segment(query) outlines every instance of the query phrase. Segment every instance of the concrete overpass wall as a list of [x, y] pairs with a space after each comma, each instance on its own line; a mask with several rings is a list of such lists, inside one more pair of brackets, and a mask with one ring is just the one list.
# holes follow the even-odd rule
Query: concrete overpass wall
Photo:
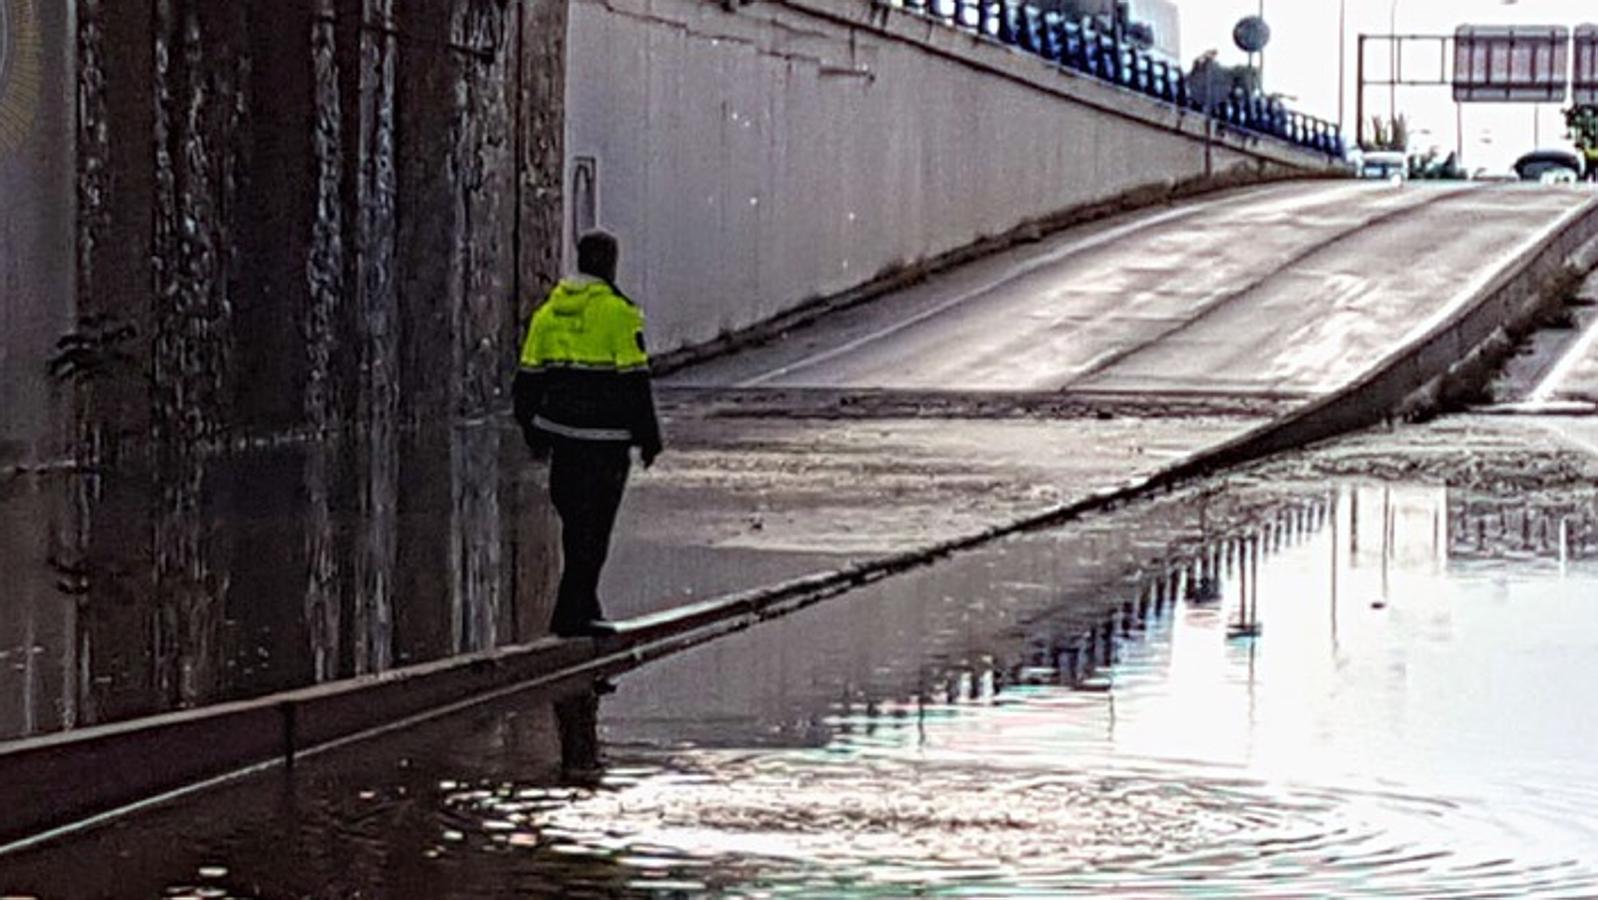
[[0, 343], [0, 460], [45, 454], [64, 440], [58, 410], [71, 399], [48, 374], [57, 339], [71, 330], [76, 314], [74, 271], [74, 217], [76, 193], [71, 152], [74, 140], [73, 81], [74, 40], [70, 7], [66, 3], [0, 0], [0, 173]]
[[[866, 0], [789, 0], [734, 6], [703, 0], [572, 0], [568, 77], [569, 229], [592, 215], [624, 240], [622, 283], [646, 305], [656, 352], [707, 342], [802, 305], [1065, 211], [1236, 170], [1276, 174], [1327, 169], [1328, 160], [1280, 142], [1230, 133], [1209, 141], [1204, 119], [1138, 94], [1057, 69], [1035, 57]], [[597, 175], [593, 201], [584, 201], [590, 163]]]
[[0, 0], [0, 429], [0, 470], [91, 455], [103, 461], [149, 445], [213, 449], [235, 439], [478, 417], [502, 405], [531, 300], [560, 271], [565, 0]]

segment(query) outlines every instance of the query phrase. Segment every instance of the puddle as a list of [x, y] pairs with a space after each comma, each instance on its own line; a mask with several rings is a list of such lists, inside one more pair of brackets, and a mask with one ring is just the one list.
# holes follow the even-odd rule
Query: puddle
[[[815, 633], [799, 617], [629, 676], [604, 716], [616, 762], [657, 767], [654, 775], [549, 813], [541, 823], [593, 848], [625, 853], [633, 842], [697, 859], [764, 861], [750, 888], [813, 896], [892, 891], [900, 884], [943, 895], [1175, 894], [1195, 890], [1226, 895], [1590, 896], [1598, 887], [1597, 761], [1587, 750], [1598, 735], [1598, 715], [1577, 689], [1598, 649], [1598, 578], [1590, 514], [1547, 516], [1513, 500], [1451, 497], [1442, 488], [1342, 488], [1328, 500], [1126, 590], [1151, 614], [1113, 625], [1107, 663], [1085, 671], [1076, 653], [1037, 654], [1039, 643], [1060, 644], [1045, 618], [1023, 626], [1034, 653], [979, 639], [956, 667], [941, 653], [894, 658], [895, 631], [867, 627], [879, 596], [854, 599], [856, 652], [873, 660], [840, 681], [836, 669], [787, 656], [781, 649]], [[812, 740], [771, 740], [784, 732]]]
[[1239, 484], [1220, 494], [1179, 496], [1079, 526], [1004, 542], [621, 675], [614, 692], [531, 695], [308, 765], [286, 783], [243, 786], [30, 858], [18, 872], [59, 872], [59, 854], [140, 861], [118, 877], [152, 895], [194, 883], [200, 866], [227, 867], [210, 885], [247, 897], [360, 889], [400, 897], [487, 897], [519, 892], [599, 896], [1103, 896], [1594, 896], [1597, 892], [1598, 715], [1580, 688], [1598, 648], [1598, 547], [1592, 503], [1558, 507], [1429, 487], [1319, 485], [1303, 490]]

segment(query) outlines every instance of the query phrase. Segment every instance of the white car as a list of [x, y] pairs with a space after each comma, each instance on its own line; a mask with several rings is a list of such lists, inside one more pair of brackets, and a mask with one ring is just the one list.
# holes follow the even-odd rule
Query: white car
[[1408, 159], [1405, 153], [1397, 151], [1373, 151], [1363, 154], [1358, 163], [1358, 176], [1364, 179], [1402, 181], [1408, 178]]

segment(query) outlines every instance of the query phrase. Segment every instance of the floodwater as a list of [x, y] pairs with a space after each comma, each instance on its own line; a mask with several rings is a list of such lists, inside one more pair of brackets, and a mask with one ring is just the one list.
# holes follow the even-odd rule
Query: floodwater
[[[1002, 543], [613, 677], [610, 688], [566, 684], [340, 752], [14, 858], [0, 890], [48, 896], [687, 896], [709, 891], [731, 896], [1598, 896], [1598, 712], [1583, 690], [1598, 649], [1598, 548], [1593, 510], [1409, 485], [1277, 487], [1237, 484], [1198, 506], [1200, 541], [1192, 541], [1192, 497]], [[1163, 559], [1127, 572], [1106, 558], [1139, 552]]]
[[[529, 462], [519, 431], [493, 422], [447, 428], [389, 429], [353, 437], [300, 440], [71, 472], [0, 476], [0, 742], [270, 694], [541, 638], [547, 631], [559, 573], [558, 526], [543, 482], [548, 469]], [[834, 568], [843, 557], [815, 552], [769, 552], [657, 539], [639, 533], [641, 526], [670, 517], [640, 471], [626, 501], [601, 590], [608, 614], [620, 618]]]

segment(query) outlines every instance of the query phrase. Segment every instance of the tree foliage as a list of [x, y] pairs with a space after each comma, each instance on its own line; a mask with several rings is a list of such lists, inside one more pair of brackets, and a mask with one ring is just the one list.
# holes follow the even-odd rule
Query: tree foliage
[[1575, 142], [1576, 146], [1588, 156], [1598, 155], [1598, 106], [1588, 105], [1579, 105], [1565, 110], [1565, 115], [1568, 137]]
[[1209, 50], [1195, 61], [1189, 76], [1190, 88], [1202, 102], [1220, 103], [1227, 97], [1235, 95], [1252, 96], [1260, 90], [1259, 70], [1249, 65], [1228, 66], [1219, 62], [1217, 50]]
[[1390, 123], [1379, 116], [1373, 117], [1372, 124], [1372, 136], [1367, 142], [1367, 149], [1377, 151], [1390, 151], [1407, 152], [1410, 140], [1409, 122], [1404, 114], [1398, 114]]

